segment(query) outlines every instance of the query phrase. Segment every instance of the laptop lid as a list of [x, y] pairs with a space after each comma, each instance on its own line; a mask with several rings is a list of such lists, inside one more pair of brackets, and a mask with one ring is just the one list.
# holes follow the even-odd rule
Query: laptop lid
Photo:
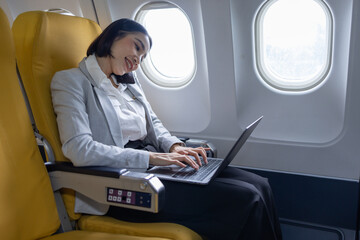
[[257, 126], [262, 119], [264, 117], [262, 116], [260, 117], [252, 123], [246, 127], [246, 128], [242, 133], [236, 142], [228, 153], [219, 167], [214, 174], [212, 178], [214, 178], [225, 168], [226, 168], [235, 157], [244, 144]]

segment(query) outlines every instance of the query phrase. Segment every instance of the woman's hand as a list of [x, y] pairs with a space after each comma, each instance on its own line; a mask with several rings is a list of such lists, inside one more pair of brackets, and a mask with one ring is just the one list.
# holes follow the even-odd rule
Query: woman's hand
[[207, 164], [206, 150], [210, 150], [202, 147], [195, 148], [185, 147], [178, 144], [174, 144], [170, 149], [170, 153], [160, 153], [150, 152], [150, 164], [154, 165], [163, 166], [174, 164], [181, 167], [186, 167], [186, 163], [187, 164], [198, 171], [200, 165], [201, 167], [202, 165], [199, 155], [203, 158], [205, 164]]
[[181, 167], [186, 167], [186, 164], [197, 170], [199, 169], [199, 166], [190, 156], [182, 154], [176, 153], [162, 153], [150, 152], [150, 158], [149, 163], [156, 166], [165, 166], [174, 164]]
[[170, 148], [170, 152], [173, 153], [178, 153], [180, 154], [193, 156], [196, 160], [197, 164], [200, 166], [202, 166], [202, 164], [201, 160], [199, 156], [200, 155], [204, 161], [205, 164], [209, 163], [207, 161], [206, 149], [207, 150], [209, 150], [209, 148], [205, 148], [201, 147], [195, 148], [186, 147], [179, 144], [175, 144]]

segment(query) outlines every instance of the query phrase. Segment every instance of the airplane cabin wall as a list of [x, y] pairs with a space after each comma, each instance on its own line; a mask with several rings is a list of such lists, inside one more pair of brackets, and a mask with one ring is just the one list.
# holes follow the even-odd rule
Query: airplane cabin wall
[[260, 114], [264, 114], [264, 121], [253, 135], [254, 139], [247, 145], [247, 149], [239, 154], [239, 163], [252, 167], [343, 178], [358, 179], [359, 175], [358, 148], [354, 145], [353, 132], [359, 132], [358, 124], [351, 125], [350, 120], [358, 115], [357, 109], [351, 110], [347, 107], [352, 100], [347, 95], [351, 89], [347, 85], [353, 80], [348, 77], [349, 70], [350, 37], [352, 22], [353, 1], [336, 1], [326, 0], [332, 14], [334, 27], [332, 66], [324, 82], [312, 90], [298, 93], [294, 93], [275, 90], [265, 84], [256, 70], [254, 43], [254, 17], [264, 1], [232, 1], [232, 13], [234, 45], [237, 102], [239, 123], [244, 127], [246, 122]]
[[[292, 94], [273, 90], [263, 84], [256, 69], [254, 49], [254, 23], [257, 11], [265, 1], [234, 1], [230, 0], [182, 1], [175, 1], [173, 3], [179, 6], [188, 16], [193, 26], [198, 54], [197, 61], [206, 62], [205, 71], [197, 71], [194, 82], [207, 81], [209, 89], [205, 82], [195, 85], [190, 85], [193, 91], [185, 92], [186, 88], [172, 89], [161, 89], [150, 82], [139, 69], [138, 75], [150, 102], [164, 124], [173, 133], [180, 136], [187, 136], [206, 139], [215, 144], [219, 151], [219, 157], [224, 157], [243, 129], [260, 115], [264, 115], [264, 119], [234, 161], [234, 165], [246, 167], [348, 179], [358, 179], [360, 166], [358, 159], [359, 152], [356, 141], [360, 129], [356, 121], [359, 115], [358, 108], [351, 103], [357, 101], [356, 95], [350, 93], [357, 90], [356, 78], [351, 78], [351, 72], [357, 70], [348, 59], [357, 58], [352, 48], [356, 45], [350, 39], [352, 31], [353, 38], [358, 34], [355, 21], [357, 5], [353, 0], [341, 1], [326, 1], [333, 15], [334, 27], [332, 66], [326, 80], [314, 90]], [[107, 1], [111, 20], [133, 16], [145, 1], [140, 0], [136, 1], [123, 0], [119, 1]], [[194, 124], [203, 121], [202, 128], [191, 128], [188, 124]], [[192, 106], [202, 106], [207, 109], [210, 103], [210, 111], [203, 111]], [[187, 109], [180, 111], [175, 107], [182, 103]], [[204, 39], [198, 39], [198, 30], [203, 31]], [[207, 53], [201, 52], [204, 45]], [[210, 96], [209, 103], [204, 94]], [[200, 110], [202, 118], [197, 117]], [[209, 119], [208, 124], [204, 118]], [[199, 28], [203, 24], [203, 29]]]
[[[358, 1], [352, 0], [338, 1], [326, 0], [334, 16], [334, 48], [331, 71], [326, 82], [314, 90], [301, 94], [288, 94], [272, 90], [263, 84], [254, 62], [254, 35], [253, 30], [256, 12], [264, 2], [259, 0], [254, 1], [250, 0], [237, 1], [233, 0], [175, 0], [171, 2], [180, 7], [187, 15], [191, 22], [195, 39], [197, 70], [193, 80], [185, 86], [177, 89], [169, 89], [158, 86], [148, 80], [142, 70], [138, 69], [138, 75], [145, 92], [155, 111], [168, 129], [176, 135], [210, 140], [217, 147], [220, 157], [224, 157], [246, 125], [259, 116], [264, 115], [263, 120], [234, 161], [234, 165], [245, 167], [348, 179], [359, 179], [360, 168], [358, 138], [360, 132], [359, 119], [360, 113], [357, 104], [360, 100], [358, 95], [360, 70], [356, 63], [360, 62], [360, 50], [358, 46], [360, 30], [358, 13], [360, 9]], [[20, 12], [62, 7], [79, 16], [86, 17], [99, 22], [102, 28], [106, 27], [110, 22], [123, 17], [134, 17], [138, 8], [149, 1], [141, 0], [78, 0], [54, 1], [0, 0], [0, 5], [8, 15], [11, 23]]]

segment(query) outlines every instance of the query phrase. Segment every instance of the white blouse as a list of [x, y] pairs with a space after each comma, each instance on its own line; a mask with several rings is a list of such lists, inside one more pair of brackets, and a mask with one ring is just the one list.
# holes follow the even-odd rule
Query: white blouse
[[[86, 58], [85, 62], [88, 70], [91, 76], [96, 82], [107, 94], [117, 114], [121, 127], [123, 138], [124, 145], [125, 144], [130, 141], [142, 140], [147, 136], [145, 110], [142, 104], [138, 100], [134, 99], [131, 93], [128, 89], [126, 84], [119, 84], [119, 88], [115, 88], [107, 77], [101, 69], [98, 63], [94, 54]], [[116, 81], [115, 76], [111, 76], [115, 83]]]

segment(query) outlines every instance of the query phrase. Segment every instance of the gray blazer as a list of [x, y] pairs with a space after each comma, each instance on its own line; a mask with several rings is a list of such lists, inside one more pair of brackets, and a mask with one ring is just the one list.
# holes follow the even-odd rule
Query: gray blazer
[[[84, 60], [79, 63], [79, 68], [75, 68], [58, 72], [54, 76], [51, 83], [51, 87], [53, 106], [56, 114], [60, 137], [62, 144], [62, 150], [65, 156], [72, 161], [75, 166], [106, 166], [118, 168], [147, 168], [149, 164], [149, 153], [146, 151], [124, 148], [121, 126], [112, 104], [105, 93], [96, 83], [92, 78], [86, 68]], [[134, 101], [140, 101], [143, 105], [145, 110], [147, 121], [147, 136], [144, 140], [145, 144], [150, 144], [156, 148], [159, 152], [169, 152], [170, 147], [175, 143], [182, 143], [179, 139], [171, 135], [161, 122], [153, 111], [145, 96], [138, 80], [135, 75], [135, 84], [129, 84], [128, 88], [132, 95]], [[97, 211], [88, 210], [86, 206], [81, 212], [96, 214]], [[105, 213], [104, 209], [97, 214]]]

